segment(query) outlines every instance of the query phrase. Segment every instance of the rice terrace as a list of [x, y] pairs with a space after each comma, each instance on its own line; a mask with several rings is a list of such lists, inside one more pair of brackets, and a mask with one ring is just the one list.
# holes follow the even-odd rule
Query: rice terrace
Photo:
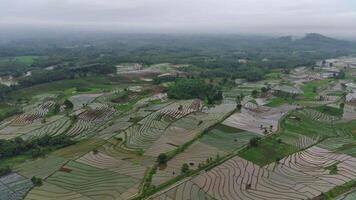
[[[14, 31], [11, 35], [1, 28], [3, 20], [10, 26], [16, 17], [2, 17], [8, 13], [28, 13], [25, 8], [18, 10], [14, 8], [0, 15], [0, 123], [0, 200], [334, 200], [356, 200], [356, 41], [313, 33], [291, 36], [258, 33], [250, 35], [219, 34], [232, 25], [235, 19], [231, 19], [220, 28], [216, 23], [212, 34], [199, 34], [222, 16], [233, 15], [234, 8], [225, 9], [213, 8], [211, 15], [220, 14], [212, 19], [205, 16], [193, 17], [219, 1], [208, 1], [198, 8], [191, 1], [188, 8], [180, 11], [178, 20], [168, 23], [176, 9], [165, 9], [166, 2], [147, 3], [144, 7], [140, 1], [86, 1], [72, 0], [58, 1], [11, 1], [36, 9], [36, 19], [25, 20], [27, 27], [45, 17], [54, 29], [43, 32]], [[159, 27], [186, 26], [186, 17], [205, 24], [197, 34], [154, 34], [158, 21], [168, 20]], [[311, 13], [310, 8], [303, 8], [298, 1], [288, 6], [278, 0], [282, 4], [274, 18], [282, 18], [280, 9], [290, 14], [302, 12], [296, 19]], [[134, 33], [124, 31], [131, 24], [131, 20], [121, 24], [120, 18], [138, 17], [142, 20], [153, 20], [148, 24], [134, 21], [135, 27], [143, 26], [146, 32]], [[81, 30], [74, 20], [68, 20], [73, 13], [88, 26], [97, 27], [96, 31]], [[257, 16], [241, 22], [260, 21], [265, 24], [265, 19], [256, 19], [270, 8], [266, 5], [253, 12]], [[54, 20], [69, 4], [71, 8], [62, 13], [68, 21]], [[112, 15], [118, 16], [95, 26], [95, 21]], [[117, 23], [124, 32], [109, 31]], [[103, 8], [105, 14], [85, 16]], [[336, 14], [340, 17], [356, 16], [351, 12]], [[315, 19], [299, 22], [308, 27]], [[337, 21], [331, 20], [329, 24], [316, 27], [327, 27]], [[48, 8], [50, 15], [43, 13], [42, 9]], [[83, 6], [80, 12], [74, 8], [79, 5]], [[240, 2], [243, 8], [250, 1]], [[314, 0], [302, 3], [313, 5]], [[150, 7], [162, 8], [153, 12]], [[116, 5], [104, 8], [110, 2]], [[71, 24], [71, 31], [64, 29]], [[285, 24], [283, 30], [292, 26]], [[241, 16], [248, 14], [243, 9]], [[159, 16], [150, 18], [156, 12]]]

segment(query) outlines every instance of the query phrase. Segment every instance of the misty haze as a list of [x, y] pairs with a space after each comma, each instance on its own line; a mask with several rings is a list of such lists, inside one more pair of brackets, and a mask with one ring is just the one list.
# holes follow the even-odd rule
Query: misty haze
[[248, 0], [179, 0], [1, 0], [0, 9], [0, 200], [204, 200], [356, 200], [356, 0]]

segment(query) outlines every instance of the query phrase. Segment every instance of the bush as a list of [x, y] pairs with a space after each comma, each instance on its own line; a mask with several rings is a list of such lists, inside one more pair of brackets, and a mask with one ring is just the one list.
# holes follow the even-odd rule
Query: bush
[[9, 166], [5, 166], [5, 167], [0, 168], [0, 177], [8, 174], [12, 172], [11, 168]]
[[43, 183], [42, 179], [34, 176], [31, 178], [32, 183], [36, 186], [41, 186]]
[[253, 147], [257, 147], [259, 142], [260, 138], [256, 137], [252, 138], [251, 138], [249, 142], [249, 146]]
[[184, 163], [181, 168], [181, 172], [184, 174], [188, 172], [189, 172], [189, 165], [186, 163]]
[[197, 79], [179, 79], [172, 85], [168, 88], [168, 92], [167, 93], [169, 98], [176, 99], [189, 99], [198, 98], [204, 100], [205, 100], [210, 104], [214, 103], [216, 101], [222, 100], [223, 96], [222, 95], [222, 91], [214, 85], [205, 83], [203, 80]]
[[158, 156], [157, 161], [159, 164], [166, 164], [168, 160], [168, 156], [164, 153], [162, 153]]
[[64, 101], [65, 109], [73, 109], [74, 106], [72, 102], [67, 99]]

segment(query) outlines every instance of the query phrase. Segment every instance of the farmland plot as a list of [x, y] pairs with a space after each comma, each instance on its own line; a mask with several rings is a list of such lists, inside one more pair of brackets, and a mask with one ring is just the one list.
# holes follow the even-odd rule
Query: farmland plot
[[222, 124], [251, 132], [263, 135], [264, 133], [264, 128], [271, 129], [273, 133], [277, 130], [278, 126], [278, 122], [281, 117], [289, 111], [295, 108], [294, 106], [282, 106], [277, 108], [266, 108], [265, 106], [262, 112], [258, 112], [242, 108], [240, 113], [235, 113], [225, 120]]
[[198, 103], [194, 100], [189, 100], [183, 101], [173, 103], [151, 114], [142, 120], [136, 125], [131, 127], [125, 131], [126, 137], [127, 137], [126, 144], [127, 147], [133, 149], [148, 149], [155, 141], [161, 137], [167, 127], [173, 122], [189, 114], [198, 110], [200, 106], [200, 102]]
[[40, 158], [26, 162], [16, 166], [14, 169], [16, 172], [28, 178], [32, 178], [34, 176], [44, 179], [56, 171], [64, 164], [68, 161], [67, 160], [63, 158], [57, 156], [53, 156], [51, 155], [49, 156], [44, 158]]
[[195, 138], [199, 134], [210, 127], [214, 125], [220, 121], [229, 114], [234, 111], [236, 105], [232, 103], [223, 103], [223, 104], [208, 108], [204, 108], [200, 111], [192, 113], [174, 122], [166, 129], [161, 137], [157, 140], [154, 143], [150, 148], [146, 150], [145, 155], [156, 157], [163, 152], [167, 152], [171, 151], [175, 149], [179, 146]]
[[[341, 185], [356, 178], [356, 159], [350, 156], [334, 153], [317, 147], [313, 147], [304, 151], [296, 153], [281, 160], [277, 163], [273, 163], [262, 168], [250, 162], [238, 157], [233, 158], [207, 172], [192, 178], [152, 197], [152, 199], [158, 199], [163, 198], [179, 188], [184, 188], [182, 192], [189, 194], [189, 192], [194, 186], [188, 187], [184, 187], [184, 184], [193, 184], [198, 186], [198, 190], [206, 193], [216, 199], [310, 199], [319, 195], [323, 192], [327, 191], [338, 185]], [[332, 172], [327, 168], [332, 165], [337, 165], [337, 172]], [[178, 199], [188, 199], [186, 198], [175, 198]]]
[[118, 173], [93, 167], [87, 165], [72, 161], [67, 164], [60, 170], [55, 173], [46, 180], [47, 182], [67, 190], [73, 191], [82, 195], [87, 196], [92, 199], [105, 200], [110, 199], [120, 199], [120, 195], [124, 194], [127, 190], [137, 184], [138, 180], [128, 176], [119, 174]]
[[46, 124], [45, 124], [39, 128], [29, 132], [23, 135], [22, 138], [26, 139], [30, 139], [34, 137], [41, 137], [45, 135], [48, 135], [52, 136], [59, 135], [63, 134], [66, 129], [70, 126], [71, 122], [69, 118], [69, 117], [58, 115], [59, 116], [54, 116], [47, 120]]
[[32, 182], [28, 179], [27, 179], [16, 173], [10, 173], [10, 174], [0, 177], [0, 199], [7, 200], [19, 200], [23, 199], [24, 195], [33, 187]]
[[183, 164], [187, 163], [191, 169], [197, 169], [199, 164], [205, 164], [207, 159], [216, 159], [217, 155], [222, 156], [227, 153], [216, 148], [200, 142], [195, 142], [183, 152], [179, 154], [167, 163], [167, 167], [162, 170], [157, 170], [156, 174], [154, 175], [152, 180], [155, 185], [158, 185], [180, 174], [180, 170]]
[[76, 110], [92, 102], [93, 101], [97, 98], [101, 96], [103, 94], [81, 94], [79, 95], [72, 96], [68, 99], [73, 103], [73, 109]]
[[107, 170], [119, 173], [120, 174], [132, 177], [138, 179], [142, 179], [146, 170], [146, 167], [141, 166], [137, 164], [132, 163], [128, 161], [116, 158], [100, 152], [96, 153], [90, 152], [78, 159], [77, 158], [77, 162], [78, 162], [91, 166], [98, 168]]
[[76, 138], [80, 138], [91, 137], [92, 135], [97, 133], [99, 129], [101, 129], [104, 124], [111, 119], [115, 111], [114, 109], [104, 104], [100, 104], [96, 103], [97, 104], [91, 104], [90, 107], [83, 112], [79, 114], [77, 118], [78, 118], [74, 125], [65, 133], [67, 135]]
[[33, 188], [26, 196], [25, 200], [75, 200], [91, 200], [90, 198], [82, 195], [76, 192], [62, 188], [47, 182], [44, 182], [42, 186]]

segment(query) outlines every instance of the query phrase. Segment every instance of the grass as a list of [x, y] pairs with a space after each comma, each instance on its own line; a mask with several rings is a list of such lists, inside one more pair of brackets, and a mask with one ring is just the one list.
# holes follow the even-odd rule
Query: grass
[[[118, 88], [124, 88], [128, 84], [123, 84], [119, 82], [108, 80], [108, 78], [104, 76], [94, 76], [92, 77], [80, 78], [68, 80], [55, 81], [50, 83], [41, 84], [26, 88], [15, 91], [9, 94], [9, 98], [15, 99], [30, 99], [34, 96], [46, 93], [58, 93], [63, 94], [66, 96], [70, 96], [74, 93], [80, 93], [80, 91], [85, 91], [81, 93], [101, 92], [108, 91]], [[85, 90], [82, 88], [86, 88]]]
[[247, 132], [242, 130], [227, 126], [220, 124], [208, 132], [203, 135], [199, 140], [199, 141], [224, 151], [230, 152], [236, 149], [240, 148], [248, 143], [250, 139], [257, 136], [256, 134]]
[[266, 80], [267, 79], [279, 79], [282, 75], [282, 73], [280, 72], [272, 72], [265, 75]]
[[282, 159], [282, 158], [294, 153], [297, 149], [293, 146], [282, 142], [277, 141], [277, 137], [268, 137], [264, 139], [259, 141], [258, 146], [254, 147], [250, 147], [245, 150], [240, 152], [238, 155], [243, 158], [252, 162], [260, 166], [264, 166], [268, 164], [276, 161]]
[[25, 162], [26, 161], [32, 159], [32, 155], [30, 153], [26, 153], [26, 154], [19, 155], [14, 157], [3, 159], [1, 159], [0, 166], [0, 168], [8, 166], [8, 167], [12, 168], [13, 166], [18, 165]]
[[330, 171], [328, 172], [332, 175], [333, 175], [337, 174], [338, 170], [337, 165], [340, 163], [336, 162], [338, 163], [335, 163], [331, 165], [324, 168], [325, 169]]
[[276, 107], [280, 106], [284, 104], [292, 104], [296, 102], [296, 100], [291, 98], [284, 98], [280, 97], [276, 97], [272, 99], [271, 100], [270, 102], [265, 105], [271, 107]]
[[338, 117], [342, 117], [343, 115], [343, 109], [332, 107], [326, 105], [322, 105], [322, 106], [315, 107], [314, 109], [325, 114]]
[[322, 89], [327, 86], [330, 82], [332, 80], [326, 79], [322, 80], [313, 81], [306, 83], [302, 88], [305, 101], [306, 100], [315, 100], [318, 95], [318, 90]]
[[4, 119], [9, 117], [18, 113], [20, 113], [20, 111], [16, 106], [10, 105], [4, 103], [0, 103], [0, 121]]
[[36, 56], [18, 56], [14, 58], [15, 61], [19, 63], [24, 64], [29, 66], [29, 65], [33, 64], [35, 59], [39, 57]]
[[323, 194], [324, 198], [324, 199], [328, 200], [332, 200], [339, 196], [340, 195], [345, 193], [355, 188], [356, 188], [356, 180], [352, 180], [352, 181], [346, 183], [342, 185], [334, 187], [334, 188], [326, 193]]

